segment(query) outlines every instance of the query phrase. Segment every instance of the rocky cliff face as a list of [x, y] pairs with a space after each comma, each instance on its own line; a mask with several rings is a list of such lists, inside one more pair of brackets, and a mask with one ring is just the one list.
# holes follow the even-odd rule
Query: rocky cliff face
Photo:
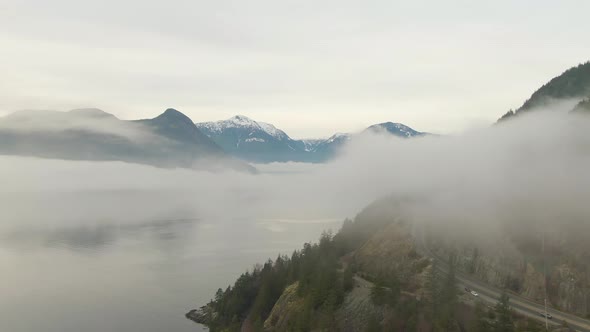
[[292, 323], [296, 315], [304, 307], [304, 299], [298, 296], [297, 291], [298, 287], [298, 283], [294, 283], [286, 288], [275, 304], [268, 318], [264, 323], [264, 331], [284, 331], [288, 330], [289, 324]]
[[[456, 253], [457, 265], [458, 269], [479, 279], [497, 287], [509, 289], [535, 301], [542, 302], [544, 298], [544, 284], [543, 263], [540, 257], [533, 257], [528, 253], [511, 250], [488, 253], [480, 251], [474, 246], [466, 246], [459, 249], [441, 245], [437, 249], [437, 254], [447, 258], [452, 249]], [[573, 262], [571, 254], [564, 251], [557, 255], [548, 255], [546, 268], [547, 274], [547, 293], [550, 304], [558, 309], [577, 314], [584, 317], [589, 316], [590, 292], [590, 285], [586, 271], [581, 271], [585, 265]], [[513, 244], [505, 244], [513, 248]]]
[[383, 318], [385, 313], [382, 307], [376, 306], [371, 300], [370, 295], [373, 284], [357, 276], [354, 280], [354, 287], [346, 296], [341, 306], [336, 315], [340, 330], [344, 332], [355, 332], [366, 331], [369, 324], [369, 319], [374, 317], [380, 322]]
[[[371, 280], [377, 278], [388, 278], [395, 277], [402, 281], [402, 297], [411, 299], [423, 297], [427, 276], [431, 270], [430, 260], [417, 254], [415, 248], [409, 225], [403, 222], [397, 221], [392, 223], [373, 235], [361, 246], [356, 250], [341, 258], [344, 267], [352, 266], [357, 273], [353, 279], [353, 288], [347, 293], [335, 313], [335, 319], [340, 331], [358, 332], [367, 330], [371, 320], [386, 324], [400, 323], [401, 318], [392, 316], [390, 308], [380, 305], [376, 305], [371, 298], [371, 294], [374, 284]], [[297, 290], [299, 284], [295, 283], [287, 287], [273, 307], [270, 314], [264, 323], [264, 331], [284, 331], [292, 327], [299, 313], [304, 309], [305, 299], [299, 296]]]

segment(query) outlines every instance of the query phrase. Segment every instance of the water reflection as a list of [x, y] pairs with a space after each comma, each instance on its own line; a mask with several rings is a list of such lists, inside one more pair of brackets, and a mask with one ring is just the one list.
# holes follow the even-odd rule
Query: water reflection
[[159, 220], [130, 224], [105, 224], [70, 226], [60, 226], [49, 228], [35, 227], [21, 228], [5, 232], [0, 237], [0, 245], [8, 248], [24, 250], [48, 249], [65, 249], [81, 253], [97, 253], [104, 252], [107, 248], [117, 245], [118, 241], [143, 238], [157, 242], [170, 242], [175, 248], [183, 244], [182, 238], [187, 238], [187, 234], [192, 231], [198, 219], [185, 218], [187, 219]]
[[[316, 240], [323, 229], [339, 227], [338, 219], [309, 220], [287, 219], [210, 219], [204, 220], [185, 218], [156, 219], [142, 222], [123, 220], [116, 222], [111, 218], [109, 222], [98, 223], [94, 221], [80, 220], [79, 225], [61, 224], [50, 226], [15, 225], [0, 232], [0, 264], [3, 279], [0, 285], [0, 331], [21, 332], [43, 331], [48, 332], [102, 332], [106, 331], [145, 332], [176, 331], [181, 332], [198, 331], [202, 328], [184, 318], [184, 313], [194, 307], [207, 302], [218, 287], [224, 287], [234, 282], [237, 276], [257, 263], [275, 257], [280, 253], [289, 254], [294, 249], [300, 248], [303, 242]], [[36, 312], [35, 317], [31, 319], [30, 312]]]

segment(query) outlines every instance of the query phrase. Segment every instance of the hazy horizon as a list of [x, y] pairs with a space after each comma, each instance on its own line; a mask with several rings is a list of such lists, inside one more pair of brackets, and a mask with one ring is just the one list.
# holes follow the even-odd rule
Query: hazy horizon
[[468, 128], [491, 123], [511, 108], [518, 108], [530, 94], [551, 78], [588, 59], [590, 46], [583, 41], [590, 25], [584, 14], [590, 10], [590, 3], [584, 1], [540, 2], [536, 1], [480, 3], [457, 1], [442, 3], [433, 1], [407, 2], [376, 1], [370, 4], [352, 1], [294, 2], [278, 3], [271, 1], [237, 2], [174, 1], [160, 4], [139, 1], [87, 3], [65, 0], [51, 2], [10, 0], [0, 3], [2, 59], [0, 66], [4, 74], [0, 82], [0, 116], [19, 109], [66, 109], [96, 107], [125, 119], [152, 118], [168, 107], [177, 108], [197, 122], [220, 120], [239, 114], [276, 125], [295, 138], [324, 137], [336, 132], [354, 132], [375, 123], [391, 121], [403, 123], [419, 130], [444, 134], [461, 132]]
[[[3, 267], [0, 288], [0, 332], [315, 331], [590, 331], [590, 54], [589, 0], [537, 1], [399, 0], [216, 0], [102, 0], [0, 0], [0, 259]], [[239, 117], [220, 125], [209, 124], [242, 115], [260, 124]]]

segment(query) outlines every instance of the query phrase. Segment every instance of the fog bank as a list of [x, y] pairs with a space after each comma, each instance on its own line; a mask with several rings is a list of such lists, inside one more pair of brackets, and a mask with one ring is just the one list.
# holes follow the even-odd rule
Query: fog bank
[[43, 225], [49, 227], [77, 225], [82, 222], [96, 224], [131, 224], [149, 221], [193, 218], [213, 223], [222, 220], [236, 222], [246, 219], [254, 219], [276, 231], [281, 231], [280, 223], [341, 219], [353, 215], [377, 198], [388, 195], [413, 198], [415, 203], [410, 207], [412, 215], [418, 219], [455, 224], [465, 230], [487, 228], [492, 229], [506, 221], [552, 225], [574, 225], [586, 227], [590, 206], [587, 202], [590, 192], [590, 120], [585, 117], [538, 111], [508, 122], [454, 136], [430, 136], [405, 140], [383, 135], [364, 135], [352, 141], [338, 158], [327, 164], [280, 164], [256, 165], [262, 173], [255, 175], [229, 171], [218, 173], [180, 169], [163, 169], [120, 162], [98, 162], [70, 161], [0, 156], [0, 203], [1, 230], [11, 230], [29, 225]]

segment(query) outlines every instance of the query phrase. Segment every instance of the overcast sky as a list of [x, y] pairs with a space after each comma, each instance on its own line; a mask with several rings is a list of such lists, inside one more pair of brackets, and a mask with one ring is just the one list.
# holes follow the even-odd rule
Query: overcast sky
[[355, 131], [374, 123], [387, 121], [402, 122], [418, 130], [442, 133], [455, 133], [470, 127], [488, 125], [509, 109], [518, 107], [538, 87], [567, 68], [590, 59], [590, 45], [588, 41], [590, 1], [501, 0], [497, 1], [277, 1], [180, 0], [160, 1], [0, 0], [0, 116], [20, 109], [49, 109], [64, 110], [81, 107], [97, 107], [125, 119], [153, 117], [169, 107], [177, 108], [197, 122], [223, 119], [238, 114], [274, 124], [294, 137], [324, 137], [338, 131]]

